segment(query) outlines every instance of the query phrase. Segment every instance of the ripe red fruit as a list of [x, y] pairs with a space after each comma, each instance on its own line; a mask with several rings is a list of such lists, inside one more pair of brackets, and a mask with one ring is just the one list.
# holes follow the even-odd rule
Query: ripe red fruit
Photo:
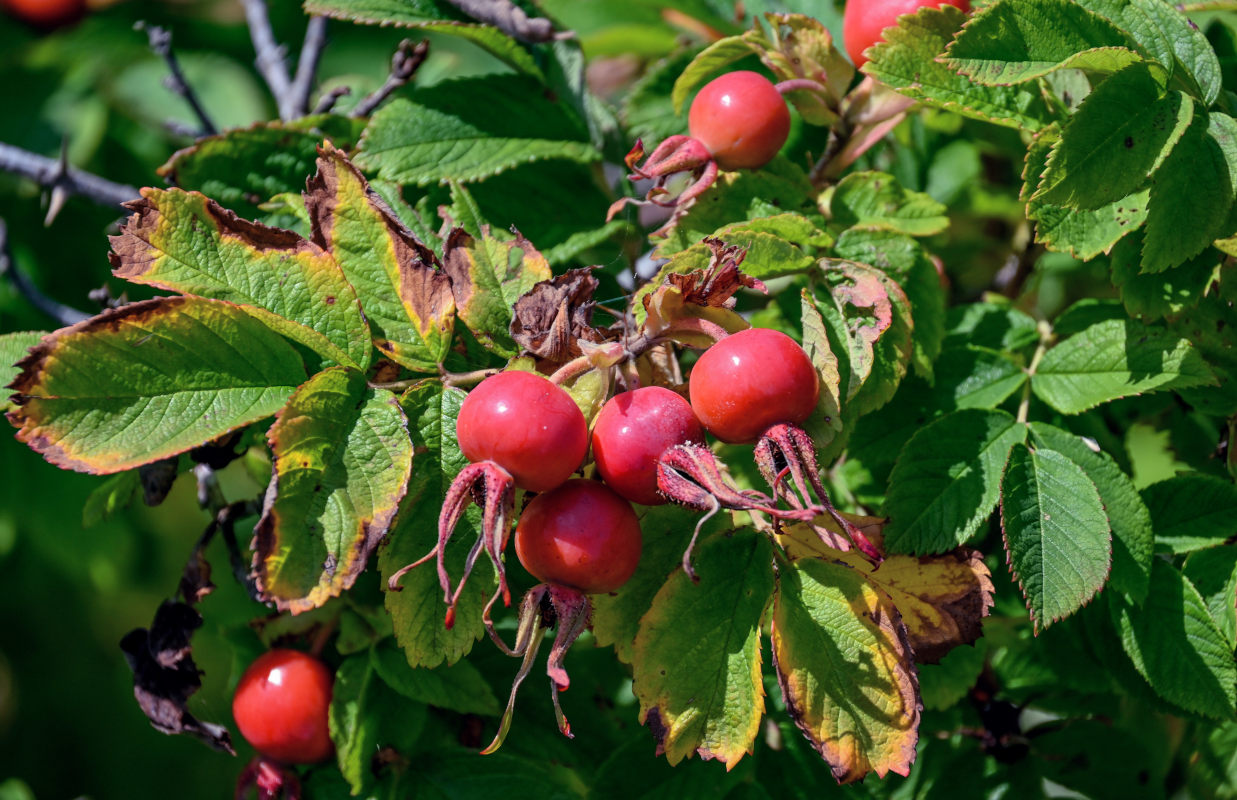
[[517, 486], [530, 491], [542, 492], [560, 486], [577, 469], [588, 450], [588, 428], [583, 415], [567, 392], [540, 375], [518, 371], [507, 371], [485, 378], [463, 401], [457, 421], [457, 434], [461, 450], [470, 462], [493, 461], [511, 474]]
[[599, 473], [609, 487], [628, 500], [645, 505], [656, 505], [668, 502], [657, 490], [657, 458], [669, 447], [690, 442], [704, 444], [704, 430], [687, 401], [674, 392], [662, 387], [650, 386], [615, 395], [603, 406], [595, 421], [592, 437], [593, 454]]
[[863, 56], [863, 51], [876, 43], [884, 40], [882, 34], [884, 29], [896, 24], [897, 17], [915, 12], [924, 7], [938, 8], [944, 5], [951, 5], [965, 12], [970, 12], [969, 0], [848, 0], [844, 13], [843, 24], [843, 38], [846, 49], [857, 69], [869, 60]]
[[640, 557], [642, 538], [638, 519], [630, 504], [603, 483], [575, 478], [553, 491], [536, 496], [526, 507], [517, 524], [515, 535], [515, 550], [522, 565], [540, 581], [572, 588], [586, 594], [606, 593], [619, 589], [634, 573]]
[[756, 441], [767, 429], [776, 424], [797, 424], [807, 418], [815, 408], [819, 393], [817, 373], [806, 353], [793, 339], [776, 330], [753, 328], [728, 336], [704, 352], [693, 367], [689, 382], [691, 405], [697, 417], [714, 436], [727, 443], [748, 443]]
[[11, 15], [31, 25], [44, 29], [50, 29], [74, 22], [85, 14], [87, 7], [85, 0], [0, 0], [0, 5]]
[[328, 728], [328, 711], [332, 695], [333, 676], [321, 661], [305, 652], [275, 648], [262, 655], [250, 665], [241, 678], [233, 698], [233, 716], [242, 735], [262, 756], [288, 764], [308, 764], [326, 759], [334, 751]]
[[702, 143], [721, 168], [728, 170], [761, 167], [775, 156], [787, 139], [790, 126], [790, 115], [785, 101], [774, 85], [762, 75], [748, 71], [737, 71], [720, 76], [704, 86], [694, 99], [689, 112], [689, 128], [691, 137]]

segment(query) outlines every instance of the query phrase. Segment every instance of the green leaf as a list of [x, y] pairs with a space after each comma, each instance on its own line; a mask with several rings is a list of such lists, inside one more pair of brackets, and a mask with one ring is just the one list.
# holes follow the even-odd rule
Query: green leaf
[[487, 348], [506, 358], [515, 356], [519, 350], [509, 332], [515, 302], [541, 281], [550, 279], [552, 274], [549, 264], [533, 245], [521, 236], [509, 241], [501, 241], [491, 236], [487, 227], [478, 239], [458, 227], [448, 236], [444, 249], [444, 270], [450, 278], [458, 316]]
[[1014, 447], [1002, 482], [1001, 501], [1002, 526], [1010, 567], [1022, 590], [1036, 631], [1072, 614], [1098, 592], [1108, 577], [1111, 560], [1111, 542], [1109, 525], [1099, 493], [1084, 471], [1066, 456], [1048, 448], [1031, 449], [1021, 444]]
[[516, 70], [537, 77], [543, 75], [532, 54], [514, 39], [493, 26], [474, 24], [449, 3], [436, 0], [304, 0], [304, 10], [309, 14], [320, 15], [362, 24], [387, 25], [462, 38], [481, 48]]
[[759, 52], [758, 44], [765, 39], [762, 33], [759, 29], [746, 31], [742, 34], [723, 38], [713, 42], [698, 53], [682, 71], [675, 82], [671, 96], [674, 114], [681, 115], [693, 90], [706, 81], [714, 78], [732, 64]]
[[1153, 178], [1142, 263], [1142, 272], [1160, 272], [1177, 266], [1200, 253], [1216, 239], [1232, 232], [1228, 229], [1229, 215], [1237, 188], [1237, 121], [1223, 113], [1200, 114]]
[[1073, 68], [1112, 73], [1141, 58], [1127, 48], [1129, 40], [1120, 29], [1071, 0], [999, 0], [978, 10], [947, 49], [944, 63], [984, 85], [1010, 84], [1024, 82], [1060, 69]]
[[[409, 432], [416, 455], [408, 488], [386, 546], [379, 551], [378, 567], [384, 585], [393, 573], [430, 552], [436, 546], [438, 518], [446, 491], [456, 474], [468, 463], [459, 449], [454, 424], [465, 393], [456, 389], [445, 389], [436, 381], [412, 388], [400, 400], [409, 422]], [[393, 619], [395, 636], [411, 667], [434, 667], [444, 662], [454, 664], [472, 648], [474, 641], [485, 633], [480, 614], [494, 587], [493, 571], [487, 559], [479, 559], [460, 601], [454, 626], [448, 630], [443, 624], [447, 607], [433, 564], [422, 565], [401, 577], [400, 591], [387, 591], [384, 602]], [[457, 579], [462, 574], [465, 557], [479, 534], [480, 515], [474, 507], [464, 516], [447, 549], [446, 568]]]
[[141, 486], [138, 470], [129, 470], [111, 476], [91, 492], [82, 508], [82, 528], [90, 528], [104, 520], [111, 518], [114, 514], [128, 506], [136, 496]]
[[1146, 596], [1154, 547], [1152, 519], [1150, 513], [1131, 480], [1108, 454], [1091, 446], [1078, 436], [1045, 423], [1035, 422], [1030, 425], [1036, 447], [1044, 447], [1060, 453], [1081, 468], [1099, 492], [1112, 534], [1112, 565], [1110, 585], [1138, 603]]
[[314, 242], [331, 253], [363, 300], [363, 308], [377, 347], [387, 356], [414, 371], [436, 372], [451, 346], [456, 307], [449, 277], [438, 268], [435, 255], [406, 228], [340, 151], [328, 146], [318, 163], [318, 173], [309, 183], [306, 190], [307, 210], [312, 220]]
[[501, 707], [490, 685], [478, 669], [465, 659], [453, 665], [441, 665], [434, 669], [411, 669], [401, 649], [389, 642], [378, 644], [372, 651], [372, 663], [377, 674], [390, 687], [408, 699], [439, 708], [448, 709], [462, 714], [499, 715]]
[[1163, 390], [1214, 384], [1215, 377], [1191, 342], [1164, 329], [1130, 321], [1110, 319], [1093, 324], [1047, 351], [1032, 379], [1032, 389], [1038, 397], [1061, 413], [1076, 414], [1106, 402], [1128, 396]]
[[942, 553], [964, 543], [981, 527], [997, 504], [1002, 476], [1012, 448], [1025, 439], [1028, 429], [1007, 412], [969, 409], [949, 414], [924, 427], [905, 445], [891, 474], [884, 512], [891, 520], [885, 531], [886, 546], [892, 551], [915, 554]]
[[933, 389], [934, 405], [946, 411], [969, 408], [994, 409], [1024, 385], [1028, 377], [1023, 366], [1004, 352], [976, 346], [964, 346], [946, 350], [936, 365]]
[[23, 363], [23, 371], [11, 385], [18, 406], [7, 417], [19, 429], [16, 436], [58, 467], [93, 473], [115, 473], [178, 454], [275, 413], [306, 376], [299, 354], [283, 339], [236, 304], [193, 297], [175, 297], [133, 303], [45, 336]]
[[1142, 226], [1147, 216], [1150, 186], [1146, 184], [1129, 194], [1094, 209], [1081, 210], [1030, 198], [1042, 179], [1052, 148], [1059, 147], [1060, 135], [1055, 126], [1041, 132], [1032, 142], [1028, 149], [1023, 176], [1024, 184], [1021, 199], [1027, 202], [1027, 217], [1036, 222], [1036, 240], [1053, 250], [1069, 253], [1080, 260], [1088, 260], [1103, 252], [1108, 252], [1119, 240]]
[[[593, 597], [592, 628], [597, 645], [604, 647], [613, 645], [618, 659], [628, 664], [633, 663], [633, 652], [641, 618], [649, 609], [655, 597], [675, 570], [681, 565], [684, 552], [699, 516], [699, 512], [672, 505], [646, 508], [639, 519], [644, 542], [636, 573], [617, 592]], [[717, 514], [702, 528], [702, 537], [720, 531], [732, 524], [725, 514]]]
[[373, 782], [374, 773], [371, 764], [381, 745], [389, 743], [392, 729], [404, 728], [398, 731], [399, 738], [406, 741], [415, 739], [415, 733], [424, 723], [424, 716], [415, 713], [416, 706], [390, 690], [377, 675], [368, 651], [347, 657], [336, 671], [328, 717], [329, 728], [339, 769], [355, 796]]
[[862, 71], [902, 94], [929, 105], [976, 119], [1034, 132], [1045, 124], [1049, 115], [1041, 95], [1033, 86], [985, 86], [974, 82], [937, 60], [962, 26], [967, 16], [958, 9], [947, 4], [937, 8], [924, 7], [912, 15], [901, 17], [898, 26], [887, 28], [883, 34], [884, 40], [868, 50], [869, 60]]
[[[800, 301], [802, 326], [802, 346], [816, 370], [820, 389], [816, 408], [802, 424], [818, 448], [823, 448], [829, 445], [845, 426], [845, 420], [843, 416], [842, 377], [844, 371], [849, 379], [849, 355], [845, 365], [832, 348], [829, 328], [810, 292], [805, 289], [801, 291]], [[840, 334], [841, 327], [835, 318], [835, 333]]]
[[941, 275], [919, 242], [906, 235], [885, 231], [865, 231], [852, 228], [843, 232], [838, 238], [834, 253], [838, 257], [875, 266], [896, 280], [907, 295], [913, 318], [912, 342], [913, 346], [913, 363], [919, 375], [930, 378], [945, 334], [946, 294]]
[[[29, 353], [30, 349], [36, 346], [47, 333], [42, 331], [29, 331], [27, 332], [16, 332], [0, 335], [0, 389], [7, 387], [19, 374], [21, 370], [17, 368], [17, 362], [26, 357]], [[8, 399], [8, 392], [2, 392], [0, 396], [0, 411], [7, 411], [13, 408]]]
[[411, 99], [397, 99], [375, 113], [362, 139], [356, 161], [365, 170], [376, 170], [383, 179], [423, 186], [453, 180], [465, 182], [478, 181], [518, 165], [543, 159], [563, 159], [589, 164], [600, 159], [600, 153], [584, 139], [588, 136], [560, 105], [544, 97], [539, 84], [523, 76], [489, 75], [482, 77], [447, 81], [413, 93]]
[[1216, 373], [1219, 382], [1217, 386], [1188, 389], [1182, 392], [1183, 397], [1197, 410], [1217, 416], [1231, 416], [1237, 413], [1237, 349], [1234, 345], [1232, 331], [1237, 329], [1237, 306], [1225, 297], [1224, 284], [1221, 284], [1221, 293], [1217, 297], [1207, 298], [1188, 313], [1169, 325], [1171, 329], [1189, 339]]
[[1187, 710], [1213, 719], [1231, 719], [1237, 708], [1237, 668], [1234, 664], [1232, 647], [1212, 619], [1199, 592], [1175, 567], [1160, 559], [1154, 559], [1149, 594], [1142, 607], [1133, 605], [1116, 594], [1109, 599], [1113, 621], [1120, 632], [1126, 652], [1158, 695]]
[[429, 800], [484, 800], [501, 797], [505, 800], [579, 800], [586, 795], [575, 770], [567, 770], [547, 762], [544, 758], [518, 757], [501, 752], [479, 757], [475, 750], [461, 750], [440, 745], [419, 755], [408, 767], [408, 774], [414, 777], [412, 796]]
[[700, 546], [693, 559], [700, 583], [693, 583], [682, 570], [673, 574], [654, 598], [651, 608], [642, 619], [633, 652], [633, 690], [640, 704], [640, 721], [651, 728], [658, 750], [673, 765], [695, 752], [705, 759], [717, 759], [731, 768], [754, 747], [764, 709], [764, 692], [761, 678], [760, 645], [761, 626], [773, 590], [772, 551], [765, 537], [747, 530], [732, 536], [714, 537]]
[[1039, 340], [1037, 324], [1033, 318], [1011, 305], [991, 302], [983, 302], [952, 306], [947, 313], [945, 338], [943, 346], [947, 348], [970, 344], [997, 350], [1017, 351]]
[[852, 173], [843, 178], [834, 189], [830, 202], [830, 209], [833, 221], [844, 227], [892, 231], [914, 236], [927, 236], [942, 232], [949, 224], [945, 207], [926, 194], [902, 188], [892, 174], [870, 171]]
[[350, 587], [389, 528], [408, 484], [413, 455], [405, 418], [392, 392], [367, 388], [365, 373], [341, 367], [326, 369], [299, 387], [278, 415], [267, 436], [273, 457], [273, 479], [265, 497], [262, 516], [254, 529], [254, 571], [260, 591], [280, 609], [298, 613], [316, 607]]
[[1198, 306], [1203, 297], [1219, 278], [1224, 256], [1210, 248], [1178, 267], [1156, 273], [1140, 273], [1140, 266], [1143, 236], [1137, 236], [1123, 242], [1111, 254], [1112, 282], [1120, 291], [1123, 304], [1130, 315], [1150, 321], [1166, 317], [1175, 317]]
[[1126, 800], [1153, 800], [1164, 796], [1162, 785], [1149, 775], [1155, 761], [1143, 741], [1135, 732], [1117, 727], [1107, 720], [1091, 719], [1074, 719], [1064, 723], [1063, 727], [1036, 732], [1032, 752], [1042, 766], [1044, 777], [1056, 784], [1078, 792], [1078, 796], [1090, 798], [1120, 797]]
[[199, 191], [244, 216], [256, 216], [262, 203], [282, 193], [299, 193], [313, 172], [318, 147], [326, 138], [345, 151], [353, 147], [364, 129], [364, 121], [338, 115], [316, 115], [288, 122], [276, 121], [258, 123], [251, 127], [231, 130], [198, 140], [192, 145], [174, 153], [157, 173], [170, 183], [182, 189]]
[[372, 346], [356, 293], [330, 254], [292, 232], [245, 221], [201, 194], [172, 190], [143, 189], [143, 198], [128, 205], [136, 212], [122, 227], [120, 235], [111, 237], [112, 252], [109, 257], [115, 275], [135, 283], [232, 302], [253, 310], [267, 325], [324, 356], [342, 364], [364, 368], [369, 363]]
[[1130, 34], [1143, 50], [1177, 77], [1184, 75], [1189, 89], [1208, 106], [1218, 98], [1221, 87], [1220, 64], [1215, 52], [1200, 29], [1189, 20], [1180, 9], [1162, 0], [1077, 0], [1083, 7], [1108, 19]]
[[1083, 209], [1098, 209], [1141, 189], [1149, 175], [1156, 172], [1185, 134], [1195, 114], [1195, 103], [1181, 92], [1165, 91], [1149, 64], [1135, 64], [1114, 75], [1097, 86], [1063, 128], [1059, 139], [1048, 158], [1039, 187], [1031, 199], [1060, 206]]
[[1237, 546], [1226, 545], [1193, 552], [1184, 563], [1183, 574], [1198, 590], [1206, 603], [1211, 616], [1232, 647], [1237, 647]]
[[935, 711], [945, 711], [963, 700], [974, 686], [984, 668], [988, 649], [987, 640], [981, 638], [972, 645], [953, 648], [938, 664], [918, 664], [917, 669], [924, 710]]
[[1173, 553], [1184, 553], [1221, 544], [1228, 538], [1237, 534], [1237, 486], [1228, 480], [1200, 473], [1181, 475], [1152, 484], [1143, 489], [1142, 496], [1150, 512], [1157, 544]]
[[918, 683], [906, 630], [891, 599], [855, 571], [843, 565], [807, 557], [779, 570], [771, 636], [774, 660], [788, 713], [829, 765], [839, 783], [855, 782], [873, 770], [880, 777], [891, 771], [906, 776], [914, 759], [921, 705]]

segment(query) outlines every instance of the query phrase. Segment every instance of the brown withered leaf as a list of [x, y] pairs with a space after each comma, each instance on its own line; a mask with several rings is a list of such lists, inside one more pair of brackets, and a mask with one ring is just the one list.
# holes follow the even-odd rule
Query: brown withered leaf
[[679, 289], [685, 303], [711, 307], [734, 308], [734, 295], [740, 288], [751, 288], [766, 292], [766, 287], [762, 282], [742, 272], [740, 266], [746, 256], [746, 249], [740, 246], [728, 245], [717, 238], [707, 237], [703, 241], [712, 251], [711, 262], [705, 270], [684, 274], [671, 274], [666, 277], [667, 283]]
[[[785, 525], [780, 539], [792, 558], [813, 557], [842, 562], [862, 573], [866, 579], [891, 597], [906, 625], [915, 660], [920, 663], [936, 663], [957, 645], [974, 643], [982, 634], [982, 621], [992, 607], [995, 588], [981, 552], [964, 546], [943, 554], [918, 557], [898, 554], [885, 556], [881, 564], [875, 567], [855, 551], [843, 552], [826, 547], [806, 524]], [[851, 522], [858, 526], [883, 554], [883, 519], [843, 514]], [[816, 523], [836, 531], [834, 521], [819, 517]]]
[[539, 358], [555, 363], [563, 363], [582, 354], [579, 339], [598, 344], [605, 339], [603, 335], [590, 324], [595, 302], [593, 295], [600, 283], [591, 274], [591, 267], [571, 270], [550, 280], [537, 283], [531, 290], [516, 301], [510, 328], [511, 336], [522, 349]]
[[120, 646], [134, 675], [134, 694], [141, 708], [156, 729], [168, 734], [189, 734], [217, 750], [235, 755], [227, 729], [223, 726], [198, 720], [186, 708], [187, 701], [201, 686], [200, 672], [192, 658], [190, 644], [191, 635], [202, 623], [202, 617], [189, 605], [174, 601], [165, 601], [159, 608], [149, 629], [140, 628], [132, 631], [121, 640]]

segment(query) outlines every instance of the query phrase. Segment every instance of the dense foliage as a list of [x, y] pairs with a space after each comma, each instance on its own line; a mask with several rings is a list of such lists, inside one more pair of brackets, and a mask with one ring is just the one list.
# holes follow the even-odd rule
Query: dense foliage
[[[65, 155], [136, 186], [123, 209], [81, 210], [52, 175], [50, 235], [24, 224], [41, 213], [30, 184], [2, 177], [12, 273], [72, 258], [73, 282], [37, 272], [62, 302], [94, 310], [47, 325], [17, 292], [1, 296], [0, 382], [17, 441], [3, 450], [14, 485], [0, 511], [0, 574], [12, 575], [3, 609], [38, 605], [59, 620], [68, 601], [46, 587], [36, 550], [58, 546], [65, 562], [100, 563], [72, 518], [126, 542], [171, 491], [176, 527], [159, 562], [110, 579], [111, 592], [145, 592], [111, 661], [131, 667], [137, 708], [180, 749], [265, 791], [314, 797], [521, 796], [1042, 797], [1065, 788], [1086, 797], [1237, 796], [1237, 335], [1237, 12], [1224, 1], [1179, 8], [1159, 0], [993, 0], [967, 12], [947, 3], [903, 16], [853, 67], [840, 40], [841, 8], [810, 2], [520, 3], [525, 12], [477, 22], [446, 1], [306, 0], [303, 11], [336, 36], [309, 91], [297, 101], [258, 60], [279, 112], [272, 115], [230, 29], [207, 30], [185, 62], [202, 114], [156, 85], [167, 65], [156, 56], [106, 81], [99, 67], [145, 46], [122, 5], [50, 36], [1, 27], [5, 70], [42, 70], [98, 111], [60, 111], [59, 125], [74, 131]], [[258, 758], [245, 768], [224, 702], [257, 656], [311, 651], [335, 677], [311, 747], [259, 715]], [[6, 731], [5, 662], [20, 651], [85, 662], [88, 646], [23, 630], [0, 641], [0, 750], [28, 733]], [[67, 784], [15, 760], [0, 767], [46, 792], [108, 793], [113, 787]], [[730, 136], [729, 104], [746, 102], [771, 124]], [[124, 796], [192, 791], [153, 773]], [[611, 417], [631, 407], [645, 438], [633, 443]], [[85, 294], [106, 277], [101, 229], [109, 223], [110, 292]], [[397, 51], [384, 83], [373, 42]], [[39, 150], [49, 145], [0, 122], [0, 132]], [[291, 38], [306, 24], [292, 13], [275, 28]], [[147, 728], [128, 748], [167, 747]], [[0, 796], [28, 796], [16, 780]]]

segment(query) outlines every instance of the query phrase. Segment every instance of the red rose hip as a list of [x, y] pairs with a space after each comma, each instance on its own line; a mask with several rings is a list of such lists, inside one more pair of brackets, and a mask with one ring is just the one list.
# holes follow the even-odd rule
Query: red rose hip
[[250, 665], [241, 678], [233, 698], [233, 716], [242, 735], [262, 756], [287, 764], [305, 764], [318, 762], [328, 757], [333, 751], [328, 725], [328, 712], [332, 695], [333, 676], [321, 661], [306, 653], [284, 649], [274, 649], [262, 655]]
[[751, 71], [737, 71], [720, 76], [704, 86], [694, 99], [689, 111], [689, 128], [691, 137], [703, 144], [721, 169], [730, 170], [761, 167], [772, 159], [786, 142], [790, 127], [790, 115], [784, 99], [775, 86], [764, 76]]
[[819, 391], [817, 372], [804, 350], [787, 335], [771, 329], [753, 328], [727, 336], [704, 352], [693, 367], [689, 381], [691, 405], [697, 417], [709, 432], [722, 441], [730, 443], [754, 443], [768, 428], [778, 424], [798, 424], [808, 417], [816, 407]]
[[515, 547], [518, 558], [527, 571], [542, 582], [572, 588], [586, 595], [617, 591], [631, 576], [637, 567], [641, 551], [642, 539], [638, 518], [628, 502], [602, 483], [583, 479], [573, 479], [557, 489], [535, 497], [524, 510], [516, 527]]
[[469, 462], [493, 461], [511, 474], [517, 486], [527, 490], [540, 492], [555, 488], [568, 479], [585, 457], [588, 446], [588, 427], [583, 415], [567, 392], [540, 375], [518, 371], [507, 371], [488, 377], [469, 393], [462, 403], [457, 421], [457, 432], [460, 448]]
[[687, 401], [673, 391], [662, 387], [649, 386], [618, 394], [611, 398], [598, 414], [592, 434], [593, 454], [599, 473], [609, 487], [628, 500], [645, 505], [658, 505], [668, 501], [657, 491], [657, 459], [669, 447], [690, 442], [704, 444], [704, 430]]
[[875, 44], [884, 40], [882, 35], [885, 28], [896, 25], [897, 17], [913, 13], [924, 7], [938, 8], [944, 5], [951, 5], [965, 12], [970, 10], [969, 0], [848, 0], [843, 16], [843, 38], [845, 47], [857, 69], [869, 60], [863, 56], [863, 51]]

